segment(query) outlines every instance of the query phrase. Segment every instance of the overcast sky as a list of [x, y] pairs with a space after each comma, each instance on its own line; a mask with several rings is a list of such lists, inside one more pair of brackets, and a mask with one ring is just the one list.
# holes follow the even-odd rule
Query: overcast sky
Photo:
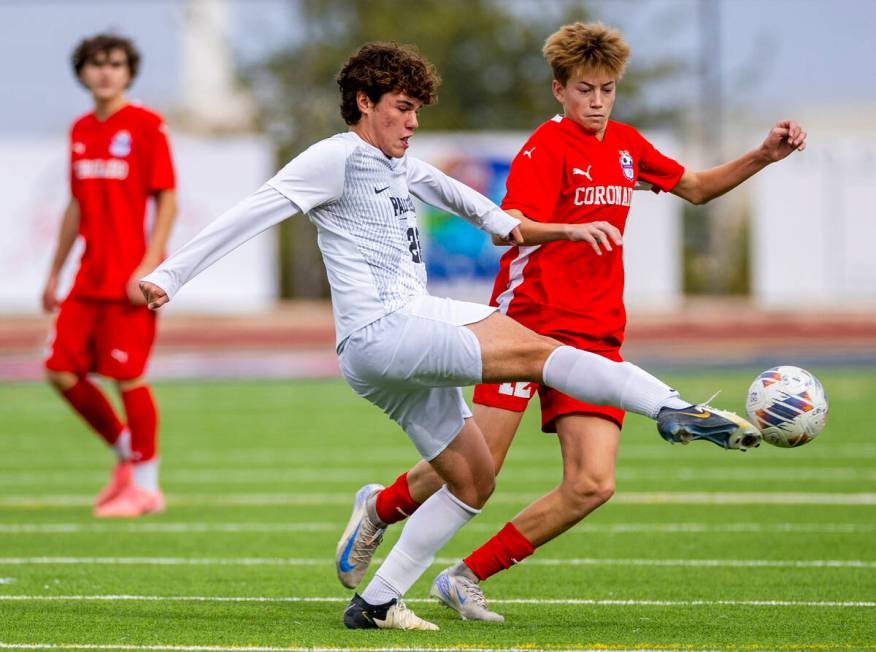
[[[806, 106], [868, 102], [871, 109], [876, 105], [876, 48], [872, 31], [876, 28], [876, 0], [719, 0], [720, 26], [711, 32], [720, 39], [720, 64], [727, 107], [760, 107], [774, 111]], [[131, 96], [162, 110], [173, 105], [179, 84], [179, 27], [182, 22], [183, 0], [0, 0], [0, 77], [3, 100], [0, 104], [0, 133], [4, 136], [63, 133], [75, 115], [88, 109], [90, 103], [69, 72], [68, 57], [73, 46], [81, 36], [110, 28], [133, 36], [145, 55], [145, 64]], [[700, 0], [596, 0], [589, 4], [599, 19], [622, 28], [633, 49], [633, 65], [648, 58], [670, 55], [697, 65], [699, 47], [697, 18]], [[294, 36], [294, 0], [230, 0], [232, 15], [230, 37], [239, 59], [252, 60]], [[682, 92], [696, 93], [693, 79]]]

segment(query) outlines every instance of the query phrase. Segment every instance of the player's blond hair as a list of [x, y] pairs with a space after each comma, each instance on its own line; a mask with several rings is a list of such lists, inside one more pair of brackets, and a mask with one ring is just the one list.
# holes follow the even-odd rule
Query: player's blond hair
[[618, 30], [607, 27], [601, 23], [587, 23], [577, 22], [565, 25], [547, 38], [543, 50], [543, 55], [552, 69], [555, 79], [565, 86], [572, 74], [579, 70], [607, 73], [620, 80], [630, 55], [630, 48]]

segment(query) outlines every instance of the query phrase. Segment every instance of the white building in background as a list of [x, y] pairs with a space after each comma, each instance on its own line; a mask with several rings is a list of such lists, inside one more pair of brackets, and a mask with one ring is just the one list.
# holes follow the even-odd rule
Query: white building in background
[[762, 307], [814, 310], [824, 307], [847, 310], [872, 309], [876, 302], [876, 165], [876, 107], [855, 106], [821, 111], [800, 112], [800, 121], [808, 131], [808, 146], [805, 152], [793, 155], [779, 165], [772, 166], [753, 180], [751, 212], [752, 258], [752, 295]]
[[250, 129], [254, 122], [255, 105], [251, 97], [239, 89], [236, 77], [230, 42], [230, 8], [228, 0], [188, 0], [182, 13], [181, 43], [182, 61], [180, 76], [180, 103], [173, 115], [186, 130], [198, 133], [238, 132]]

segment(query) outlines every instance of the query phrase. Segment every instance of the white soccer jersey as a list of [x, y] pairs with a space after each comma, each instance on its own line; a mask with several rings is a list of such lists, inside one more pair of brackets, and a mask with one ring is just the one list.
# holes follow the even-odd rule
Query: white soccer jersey
[[422, 161], [406, 156], [393, 160], [352, 132], [346, 132], [316, 143], [287, 164], [258, 191], [221, 216], [144, 279], [155, 284], [172, 297], [184, 283], [230, 251], [271, 226], [296, 213], [306, 213], [318, 230], [318, 240], [330, 284], [338, 345], [354, 331], [408, 304], [416, 296], [427, 294], [425, 269], [412, 197], [462, 217], [491, 234], [505, 237], [520, 222], [507, 215], [487, 198]]

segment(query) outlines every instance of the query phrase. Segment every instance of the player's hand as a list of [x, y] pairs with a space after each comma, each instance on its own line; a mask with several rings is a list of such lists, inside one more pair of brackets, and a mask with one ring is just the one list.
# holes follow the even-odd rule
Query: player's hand
[[43, 290], [41, 300], [43, 310], [47, 313], [53, 313], [58, 307], [59, 303], [57, 299], [57, 278], [54, 274], [50, 275]]
[[612, 251], [612, 243], [619, 246], [623, 244], [622, 236], [620, 230], [616, 227], [608, 222], [603, 221], [567, 225], [568, 231], [568, 239], [571, 241], [580, 241], [589, 243], [596, 254], [602, 256], [603, 250]]
[[525, 242], [519, 226], [517, 226], [512, 229], [504, 239], [500, 238], [500, 240], [503, 244], [514, 245], [521, 245]]
[[169, 298], [164, 290], [158, 286], [152, 283], [144, 281], [139, 281], [139, 289], [142, 294], [141, 303], [145, 303], [150, 310], [156, 310], [165, 304], [169, 302]]
[[760, 148], [763, 154], [769, 162], [775, 162], [783, 159], [795, 151], [803, 151], [806, 147], [806, 133], [797, 122], [790, 120], [783, 120], [776, 124], [770, 131]]
[[127, 281], [126, 292], [129, 302], [133, 305], [143, 305], [146, 303], [144, 299], [143, 294], [139, 285], [138, 277], [133, 277]]
[[136, 305], [143, 305], [146, 303], [140, 288], [140, 279], [151, 273], [158, 265], [160, 261], [152, 262], [144, 258], [129, 278], [126, 288], [126, 293], [131, 304]]

